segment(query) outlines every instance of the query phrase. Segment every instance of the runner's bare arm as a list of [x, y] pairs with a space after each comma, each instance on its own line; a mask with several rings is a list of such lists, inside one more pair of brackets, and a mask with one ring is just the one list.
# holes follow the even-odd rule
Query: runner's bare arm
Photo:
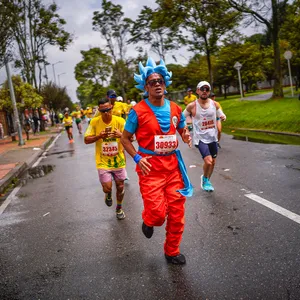
[[122, 144], [124, 148], [128, 153], [130, 155], [131, 155], [134, 160], [139, 166], [143, 174], [143, 175], [147, 175], [150, 171], [151, 166], [152, 166], [148, 161], [152, 156], [141, 157], [137, 152], [133, 145], [131, 141], [133, 136], [134, 135], [126, 130], [124, 130], [122, 134], [121, 141]]
[[108, 137], [108, 133], [104, 131], [101, 131], [99, 135], [89, 136], [85, 136], [84, 140], [85, 144], [90, 144], [95, 142], [99, 140], [100, 139], [106, 138]]
[[216, 109], [217, 117], [219, 118], [223, 121], [224, 121], [226, 120], [226, 116], [222, 110], [219, 103], [215, 101]]
[[187, 143], [191, 149], [192, 142], [191, 142], [192, 140], [190, 134], [190, 133], [187, 126], [184, 126], [186, 127], [177, 130], [181, 136], [184, 143]]

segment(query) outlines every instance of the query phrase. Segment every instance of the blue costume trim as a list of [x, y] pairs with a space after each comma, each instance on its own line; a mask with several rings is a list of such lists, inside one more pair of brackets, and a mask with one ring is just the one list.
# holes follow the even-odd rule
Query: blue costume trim
[[143, 153], [151, 155], [166, 156], [170, 155], [175, 153], [177, 157], [180, 171], [181, 172], [184, 183], [184, 188], [176, 191], [180, 193], [180, 194], [186, 197], [191, 197], [193, 194], [193, 187], [188, 176], [186, 168], [182, 157], [179, 149], [170, 152], [166, 154], [158, 154], [153, 151], [146, 149], [142, 147], [139, 147], [138, 150]]

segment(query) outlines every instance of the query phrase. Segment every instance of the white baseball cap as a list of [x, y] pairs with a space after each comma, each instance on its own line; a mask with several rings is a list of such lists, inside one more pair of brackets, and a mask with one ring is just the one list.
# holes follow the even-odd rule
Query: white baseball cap
[[123, 97], [122, 96], [119, 96], [115, 99], [118, 101], [122, 102], [123, 101]]
[[211, 91], [211, 87], [209, 83], [210, 82], [204, 81], [200, 81], [197, 86], [197, 89], [199, 89], [204, 86], [208, 86]]

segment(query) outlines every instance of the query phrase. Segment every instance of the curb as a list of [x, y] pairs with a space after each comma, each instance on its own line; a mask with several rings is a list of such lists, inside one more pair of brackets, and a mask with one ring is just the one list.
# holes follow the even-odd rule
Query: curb
[[[231, 130], [236, 130], [247, 131], [258, 132], [274, 134], [282, 135], [295, 136], [300, 137], [300, 135], [299, 133], [287, 132], [270, 131], [268, 130], [253, 129], [245, 128], [228, 127], [227, 127], [225, 127]], [[229, 133], [228, 133], [229, 135], [231, 134]]]
[[32, 167], [32, 166], [38, 159], [51, 142], [52, 142], [57, 135], [56, 136], [52, 136], [47, 139], [42, 145], [40, 148], [42, 149], [38, 151], [37, 151], [31, 155], [31, 157], [26, 161], [21, 163], [14, 168], [0, 180], [0, 194], [2, 194], [12, 182], [13, 178], [20, 178], [25, 172], [28, 168]]

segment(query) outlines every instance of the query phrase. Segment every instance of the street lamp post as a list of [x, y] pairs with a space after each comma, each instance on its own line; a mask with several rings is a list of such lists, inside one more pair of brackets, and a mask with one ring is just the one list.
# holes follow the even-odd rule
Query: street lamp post
[[56, 85], [56, 78], [55, 69], [55, 65], [59, 63], [62, 63], [64, 61], [59, 61], [53, 64], [52, 63], [53, 72], [54, 82]]
[[292, 78], [291, 73], [290, 60], [292, 57], [292, 52], [290, 51], [286, 51], [284, 54], [284, 56], [288, 63], [289, 76], [290, 80], [291, 91], [292, 97], [294, 96], [293, 89]]
[[9, 63], [7, 61], [5, 64], [7, 75], [8, 82], [10, 93], [12, 103], [13, 107], [14, 115], [14, 120], [18, 134], [19, 140], [19, 146], [21, 146], [25, 144], [23, 139], [22, 132], [22, 128], [20, 122], [20, 120], [16, 103], [15, 95], [13, 85], [11, 78], [10, 69]]
[[63, 73], [58, 74], [58, 82], [60, 88], [60, 76], [66, 74], [65, 72]]
[[242, 64], [238, 62], [236, 62], [234, 66], [235, 70], [236, 68], [238, 72], [239, 83], [240, 89], [241, 99], [243, 99], [243, 91], [241, 79], [240, 70], [242, 68]]

